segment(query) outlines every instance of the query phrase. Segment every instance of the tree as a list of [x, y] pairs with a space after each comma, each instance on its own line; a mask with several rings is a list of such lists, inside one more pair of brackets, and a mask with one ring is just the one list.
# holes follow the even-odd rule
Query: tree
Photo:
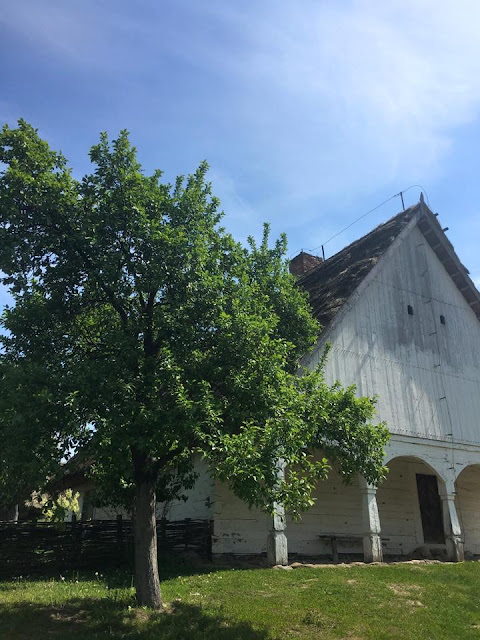
[[[134, 492], [136, 589], [138, 604], [160, 609], [162, 605], [157, 566], [155, 520], [156, 492], [179, 470], [176, 480], [191, 477], [191, 452], [198, 451], [208, 460], [212, 474], [228, 482], [236, 493], [250, 504], [271, 511], [278, 500], [294, 513], [309, 507], [313, 485], [327, 474], [330, 464], [339, 465], [346, 479], [361, 471], [373, 483], [382, 476], [383, 447], [387, 439], [385, 427], [370, 424], [374, 401], [355, 397], [354, 389], [328, 388], [320, 370], [297, 375], [300, 358], [315, 342], [319, 329], [301, 292], [288, 272], [284, 235], [270, 248], [267, 227], [260, 245], [251, 240], [245, 248], [220, 227], [219, 204], [205, 178], [208, 166], [203, 162], [192, 176], [178, 178], [173, 186], [161, 183], [161, 172], [144, 175], [125, 131], [110, 143], [105, 133], [89, 153], [95, 170], [81, 180], [74, 179], [63, 155], [52, 150], [31, 126], [20, 119], [17, 128], [4, 127], [0, 137], [0, 265], [15, 302], [3, 315], [4, 334], [1, 361], [0, 435], [2, 443], [0, 481], [4, 496], [39, 485], [66, 458], [87, 446], [103, 486], [125, 486]], [[279, 483], [275, 464], [280, 456], [289, 467], [288, 479]], [[310, 454], [319, 445], [327, 456], [318, 462]]]

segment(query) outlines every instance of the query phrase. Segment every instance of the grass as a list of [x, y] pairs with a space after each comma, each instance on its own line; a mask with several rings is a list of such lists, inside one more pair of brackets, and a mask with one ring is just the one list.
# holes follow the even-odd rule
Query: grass
[[266, 640], [294, 638], [308, 639], [381, 640], [480, 639], [480, 603], [479, 599], [480, 561], [461, 564], [417, 564], [304, 568], [287, 571], [264, 569], [190, 571], [184, 565], [177, 572], [168, 567], [163, 569], [163, 594], [169, 605], [167, 613], [156, 613], [135, 607], [131, 577], [125, 573], [60, 577], [41, 580], [18, 579], [0, 583], [0, 637], [4, 640], [58, 639], [89, 640], [110, 638], [146, 640], [161, 639]]

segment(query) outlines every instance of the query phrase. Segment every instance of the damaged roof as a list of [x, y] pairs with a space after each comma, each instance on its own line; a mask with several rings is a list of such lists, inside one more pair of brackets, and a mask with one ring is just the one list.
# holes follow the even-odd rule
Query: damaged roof
[[480, 295], [468, 274], [468, 270], [463, 266], [435, 216], [424, 203], [422, 197], [419, 203], [398, 214], [376, 228], [298, 278], [297, 283], [307, 291], [314, 315], [324, 328], [330, 322], [359, 285], [365, 278], [400, 234], [414, 217], [418, 217], [418, 226], [467, 301], [480, 320]]

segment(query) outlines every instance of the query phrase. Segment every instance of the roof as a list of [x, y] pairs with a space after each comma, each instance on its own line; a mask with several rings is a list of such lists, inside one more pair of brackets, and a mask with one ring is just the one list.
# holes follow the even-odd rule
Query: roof
[[297, 280], [298, 285], [307, 290], [314, 315], [323, 327], [329, 323], [401, 233], [413, 219], [417, 218], [419, 228], [451, 277], [480, 320], [480, 295], [468, 274], [468, 270], [463, 266], [435, 216], [424, 203], [422, 194], [420, 202], [390, 219], [315, 267]]

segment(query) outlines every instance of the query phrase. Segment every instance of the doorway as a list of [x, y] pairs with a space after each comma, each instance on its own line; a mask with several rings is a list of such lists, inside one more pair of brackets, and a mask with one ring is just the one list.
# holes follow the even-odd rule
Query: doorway
[[433, 475], [421, 474], [416, 474], [417, 489], [424, 539], [424, 543], [437, 544], [445, 544], [445, 537], [443, 523], [443, 518], [441, 501], [438, 490], [437, 476]]

